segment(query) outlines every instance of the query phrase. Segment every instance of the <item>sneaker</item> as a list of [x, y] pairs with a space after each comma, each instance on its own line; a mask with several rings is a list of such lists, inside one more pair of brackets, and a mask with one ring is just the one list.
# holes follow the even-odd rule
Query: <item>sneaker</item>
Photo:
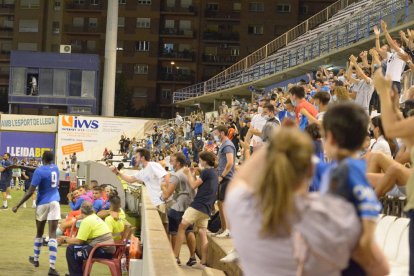
[[177, 263], [180, 267], [181, 266], [181, 262], [179, 258], [177, 256], [176, 259]]
[[11, 195], [7, 195], [7, 199], [12, 199]]
[[218, 235], [222, 234], [224, 231], [221, 229], [219, 229], [219, 231], [215, 233], [210, 234], [212, 235], [210, 236], [215, 237]]
[[38, 261], [34, 261], [34, 257], [30, 256], [29, 257], [29, 262], [33, 264], [35, 267], [39, 267], [39, 262]]
[[230, 231], [227, 229], [220, 234], [215, 237], [219, 238], [223, 238], [230, 237]]
[[50, 267], [49, 269], [48, 276], [59, 276], [59, 273], [54, 269]]
[[221, 259], [220, 258], [220, 262], [225, 263], [230, 263], [238, 261], [239, 258], [237, 253], [234, 249], [230, 251], [227, 255], [227, 256]]
[[193, 265], [192, 268], [195, 269], [204, 270], [206, 268], [206, 264], [197, 263]]
[[2, 205], [4, 206], [0, 207], [1, 210], [7, 210], [8, 208], [9, 207]]
[[185, 264], [188, 266], [192, 266], [196, 264], [197, 262], [195, 257], [190, 257], [188, 262]]
[[25, 208], [26, 208], [26, 203], [24, 203], [22, 207]]

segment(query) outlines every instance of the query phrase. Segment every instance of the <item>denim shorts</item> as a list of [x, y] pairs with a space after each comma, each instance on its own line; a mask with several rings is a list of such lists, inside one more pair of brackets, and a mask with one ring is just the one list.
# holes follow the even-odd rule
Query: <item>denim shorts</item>
[[[173, 209], [170, 209], [169, 213], [168, 211], [169, 227], [169, 233], [173, 235], [175, 235], [178, 233], [178, 229], [182, 219], [182, 217], [184, 214], [184, 212], [179, 212]], [[191, 225], [187, 228], [186, 233], [188, 233], [193, 232], [193, 225]]]

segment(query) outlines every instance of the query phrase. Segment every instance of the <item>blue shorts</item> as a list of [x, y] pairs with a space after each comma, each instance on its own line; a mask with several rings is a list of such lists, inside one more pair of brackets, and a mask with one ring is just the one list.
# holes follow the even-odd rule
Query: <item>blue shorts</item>
[[[169, 227], [169, 233], [173, 235], [177, 235], [178, 231], [178, 228], [181, 222], [184, 212], [179, 212], [172, 209], [170, 209], [169, 213], [168, 211]], [[193, 232], [193, 225], [190, 225], [186, 230], [186, 234], [188, 233]]]

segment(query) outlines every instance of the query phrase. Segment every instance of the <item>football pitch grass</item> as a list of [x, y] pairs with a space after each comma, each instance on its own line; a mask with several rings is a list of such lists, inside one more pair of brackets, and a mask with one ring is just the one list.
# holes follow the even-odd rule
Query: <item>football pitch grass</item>
[[[31, 208], [32, 204], [32, 198], [26, 202], [27, 208], [20, 207], [17, 213], [13, 213], [12, 208], [20, 201], [24, 194], [24, 191], [12, 190], [12, 199], [8, 199], [9, 210], [0, 210], [0, 276], [6, 276], [10, 275], [17, 276], [24, 276], [28, 275], [39, 276], [43, 276], [47, 275], [49, 268], [49, 251], [47, 246], [42, 246], [39, 260], [40, 266], [36, 268], [28, 261], [29, 256], [33, 256], [34, 239], [36, 235], [35, 210]], [[64, 276], [68, 271], [66, 259], [66, 245], [58, 246], [58, 250], [56, 264], [56, 269], [61, 276]], [[104, 276], [111, 275], [107, 266], [98, 263], [94, 263], [91, 275], [95, 275]], [[139, 219], [137, 215], [127, 213], [127, 220], [138, 229]], [[61, 205], [61, 213], [65, 214], [69, 213], [70, 209], [69, 205]], [[44, 237], [48, 237], [48, 226], [46, 223]]]

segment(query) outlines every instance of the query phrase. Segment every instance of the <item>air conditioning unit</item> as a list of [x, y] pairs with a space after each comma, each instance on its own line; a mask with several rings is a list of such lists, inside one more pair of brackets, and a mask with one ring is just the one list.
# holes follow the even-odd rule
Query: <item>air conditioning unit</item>
[[71, 45], [60, 45], [60, 53], [71, 53]]
[[221, 43], [220, 46], [221, 49], [227, 49], [228, 48], [228, 44], [226, 43]]

